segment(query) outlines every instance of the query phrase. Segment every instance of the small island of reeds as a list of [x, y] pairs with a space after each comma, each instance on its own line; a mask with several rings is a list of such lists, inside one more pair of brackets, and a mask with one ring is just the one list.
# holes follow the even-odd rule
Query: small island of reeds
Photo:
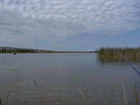
[[[130, 61], [132, 61], [136, 60], [140, 61], [140, 47], [132, 48], [127, 47], [123, 48], [116, 48], [110, 47], [112, 48], [106, 47], [107, 48], [103, 47], [101, 48], [97, 51], [98, 53], [98, 57], [101, 58], [110, 58], [120, 60], [123, 58], [118, 54], [120, 53], [121, 54], [127, 59]], [[119, 53], [117, 53], [118, 51]]]

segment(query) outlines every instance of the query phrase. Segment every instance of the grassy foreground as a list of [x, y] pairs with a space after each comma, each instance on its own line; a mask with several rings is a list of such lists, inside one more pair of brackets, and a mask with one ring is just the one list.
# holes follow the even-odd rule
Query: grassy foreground
[[[23, 83], [13, 84], [7, 91], [6, 95], [5, 99], [6, 98], [4, 102], [1, 98], [0, 96], [0, 105], [15, 105], [13, 104], [20, 105], [26, 105], [27, 103], [26, 104], [23, 102], [27, 100], [23, 99], [25, 100], [21, 100], [21, 93], [17, 93], [18, 98], [16, 100], [10, 101], [9, 100], [9, 95], [11, 99], [13, 97], [11, 97], [12, 95], [11, 90], [18, 87], [19, 89], [19, 86], [26, 83], [27, 82], [21, 82]], [[120, 103], [119, 105], [139, 105], [139, 98], [137, 88], [137, 83], [135, 83], [134, 87], [134, 91], [135, 99], [133, 103], [134, 104], [128, 104], [129, 102], [129, 100], [127, 98], [125, 85], [122, 79], [121, 80], [122, 86], [123, 92], [122, 90], [123, 94], [122, 92], [123, 99], [119, 101], [121, 102], [118, 103]], [[41, 87], [37, 84], [35, 80], [34, 79], [34, 83], [37, 88], [37, 90], [40, 96], [41, 103], [38, 105], [49, 105], [48, 100], [48, 96], [44, 96], [42, 93]], [[82, 97], [85, 102], [86, 103], [81, 104], [84, 105], [91, 105], [88, 101], [88, 100], [83, 92], [80, 88], [76, 87], [74, 87], [78, 92], [79, 90], [79, 95], [80, 93]], [[112, 87], [111, 93], [112, 93], [114, 92], [113, 88]], [[113, 103], [111, 104], [106, 104], [109, 105], [113, 105]], [[63, 102], [63, 105], [65, 105], [68, 103], [64, 104]], [[30, 100], [31, 102], [34, 100]], [[99, 99], [98, 101], [100, 101]], [[28, 105], [30, 105], [29, 103]], [[35, 105], [37, 105], [36, 103]], [[110, 99], [111, 101], [111, 98]]]
[[[121, 80], [123, 91], [122, 90], [123, 94], [122, 93], [123, 97], [123, 100], [120, 100], [120, 104], [119, 105], [139, 105], [139, 100], [137, 88], [137, 84], [135, 83], [134, 87], [135, 99], [134, 104], [127, 104], [129, 103], [129, 99], [128, 101], [126, 93], [125, 85], [123, 81], [124, 80]], [[16, 87], [26, 83], [27, 82], [21, 82], [23, 83], [13, 84], [7, 91], [6, 98], [6, 102], [4, 102], [1, 100], [1, 96], [0, 99], [0, 105], [13, 105], [15, 104], [11, 104], [13, 103], [9, 101], [9, 97], [11, 93], [12, 95], [11, 90]], [[41, 100], [39, 105], [49, 105], [48, 100], [48, 98], [47, 100], [48, 96], [44, 96], [42, 93], [40, 86], [36, 83], [36, 82], [35, 80], [34, 83], [38, 90], [40, 96], [40, 100]], [[91, 105], [88, 101], [88, 100], [81, 89], [77, 87], [73, 87], [76, 89], [77, 89], [77, 92], [78, 90], [80, 95], [81, 93], [81, 97], [82, 95], [84, 101], [86, 102], [81, 105]], [[22, 102], [23, 101], [27, 101], [26, 100], [22, 100], [21, 102], [20, 96], [18, 98], [17, 104], [18, 103], [17, 105], [26, 105], [23, 103]], [[113, 103], [111, 104], [107, 103], [109, 104], [104, 104], [107, 105], [113, 105]], [[112, 88], [111, 92], [113, 93], [114, 90]], [[68, 105], [66, 104], [62, 103], [64, 104], [62, 105]], [[77, 105], [75, 104], [70, 104], [73, 105]], [[15, 102], [16, 104], [16, 99]], [[31, 102], [33, 101], [32, 99]], [[28, 105], [30, 105], [29, 103]], [[110, 99], [111, 101], [111, 98]]]

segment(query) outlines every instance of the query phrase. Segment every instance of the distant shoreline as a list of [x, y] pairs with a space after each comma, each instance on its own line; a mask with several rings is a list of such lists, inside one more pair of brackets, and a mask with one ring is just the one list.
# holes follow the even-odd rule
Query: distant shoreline
[[[16, 52], [16, 54], [22, 54], [26, 53], [24, 54], [28, 53], [32, 54], [37, 53], [98, 53], [95, 51], [84, 51], [86, 52], [82, 51], [59, 51], [49, 52], [45, 51], [47, 52], [42, 51], [44, 52]], [[0, 54], [14, 54], [14, 52], [0, 52]]]
[[47, 50], [33, 49], [22, 48], [8, 47], [0, 47], [0, 54], [4, 54], [13, 53], [96, 53], [96, 51], [59, 51]]

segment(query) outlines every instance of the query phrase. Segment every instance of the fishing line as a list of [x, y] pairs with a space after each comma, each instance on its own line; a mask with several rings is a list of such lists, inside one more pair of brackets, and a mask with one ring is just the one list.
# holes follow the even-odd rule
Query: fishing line
[[139, 74], [140, 76], [140, 73], [129, 61], [120, 53], [115, 49], [114, 49], [126, 62]]

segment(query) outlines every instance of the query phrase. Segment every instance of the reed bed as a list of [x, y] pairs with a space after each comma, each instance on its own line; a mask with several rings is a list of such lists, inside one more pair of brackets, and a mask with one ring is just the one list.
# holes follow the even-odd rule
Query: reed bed
[[114, 47], [110, 48], [108, 47], [106, 48], [103, 47], [99, 49], [98, 52], [98, 57], [101, 58], [109, 58], [121, 60], [122, 58], [117, 52], [117, 51], [123, 55], [124, 57], [130, 61], [132, 61], [136, 60], [140, 61], [140, 47], [132, 48], [127, 47], [123, 48], [112, 48]]
[[2, 102], [0, 98], [0, 105], [2, 105]]

